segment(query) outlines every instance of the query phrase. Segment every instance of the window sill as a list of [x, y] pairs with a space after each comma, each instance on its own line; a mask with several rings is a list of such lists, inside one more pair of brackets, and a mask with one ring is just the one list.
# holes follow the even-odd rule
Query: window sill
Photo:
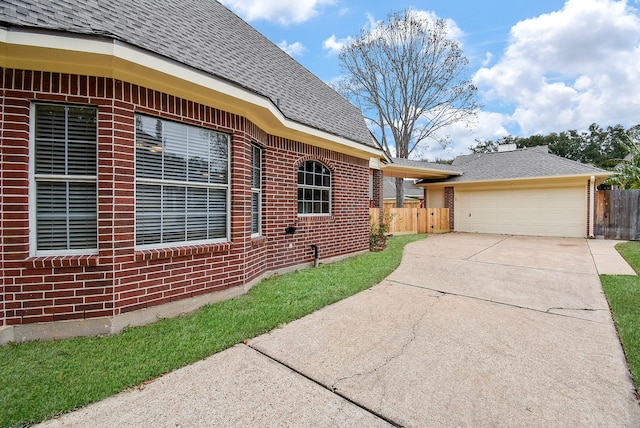
[[97, 266], [99, 259], [98, 255], [81, 255], [77, 256], [41, 256], [31, 257], [25, 260], [25, 267], [34, 269], [43, 268], [57, 268], [74, 267]]
[[312, 215], [308, 214], [300, 215], [299, 213], [298, 218], [298, 223], [313, 222], [331, 222], [335, 220], [335, 216], [328, 214], [322, 214]]
[[228, 252], [231, 247], [231, 242], [226, 242], [224, 243], [207, 244], [187, 246], [183, 246], [168, 248], [137, 250], [135, 252], [135, 257], [136, 261], [156, 260], [177, 257], [202, 254]]

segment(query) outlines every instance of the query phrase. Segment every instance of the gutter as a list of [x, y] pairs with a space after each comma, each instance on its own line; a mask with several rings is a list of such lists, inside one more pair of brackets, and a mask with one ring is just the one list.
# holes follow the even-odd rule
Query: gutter
[[589, 238], [594, 238], [595, 236], [594, 232], [595, 224], [595, 208], [596, 200], [595, 202], [596, 184], [596, 178], [592, 175], [589, 179], [589, 199], [590, 203], [588, 209], [589, 210], [588, 235]]
[[[607, 171], [604, 173], [595, 174], [591, 173], [567, 175], [543, 176], [536, 176], [501, 178], [486, 180], [470, 180], [466, 181], [460, 180], [440, 180], [436, 179], [426, 180], [422, 180], [416, 183], [417, 186], [429, 184], [458, 185], [483, 184], [493, 184], [509, 182], [528, 181], [556, 180], [565, 179], [588, 179], [592, 178], [596, 181], [599, 179], [605, 179], [614, 173]], [[464, 177], [464, 174], [460, 174]]]

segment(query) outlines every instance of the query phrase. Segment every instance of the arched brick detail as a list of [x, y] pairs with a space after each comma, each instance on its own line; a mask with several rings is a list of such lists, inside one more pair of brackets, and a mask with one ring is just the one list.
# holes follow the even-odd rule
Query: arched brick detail
[[298, 159], [294, 165], [296, 171], [303, 162], [310, 161], [315, 161], [319, 162], [323, 164], [329, 168], [332, 174], [334, 173], [336, 168], [335, 164], [332, 160], [319, 156], [312, 155], [308, 155]]

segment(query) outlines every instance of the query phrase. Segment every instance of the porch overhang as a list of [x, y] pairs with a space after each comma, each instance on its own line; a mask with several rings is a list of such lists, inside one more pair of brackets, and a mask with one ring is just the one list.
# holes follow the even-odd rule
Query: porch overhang
[[425, 167], [402, 165], [391, 163], [387, 163], [382, 168], [384, 176], [390, 177], [414, 179], [420, 179], [429, 180], [440, 179], [444, 180], [453, 176], [459, 176], [463, 174], [461, 172], [451, 171]]

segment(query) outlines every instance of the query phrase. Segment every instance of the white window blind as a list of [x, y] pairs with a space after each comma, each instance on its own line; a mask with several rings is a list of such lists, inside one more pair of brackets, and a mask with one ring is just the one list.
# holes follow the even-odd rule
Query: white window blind
[[252, 192], [251, 199], [251, 233], [255, 236], [261, 234], [261, 216], [262, 182], [262, 150], [259, 146], [253, 145], [252, 146], [251, 191]]
[[36, 222], [35, 242], [37, 254], [71, 254], [97, 250], [97, 192], [96, 188], [97, 142], [97, 111], [94, 107], [42, 104], [37, 104], [33, 107], [35, 112], [34, 139], [35, 216]]
[[228, 193], [229, 135], [198, 127], [137, 114], [136, 119], [136, 246], [154, 246], [162, 244], [190, 243], [215, 240], [228, 239]]

